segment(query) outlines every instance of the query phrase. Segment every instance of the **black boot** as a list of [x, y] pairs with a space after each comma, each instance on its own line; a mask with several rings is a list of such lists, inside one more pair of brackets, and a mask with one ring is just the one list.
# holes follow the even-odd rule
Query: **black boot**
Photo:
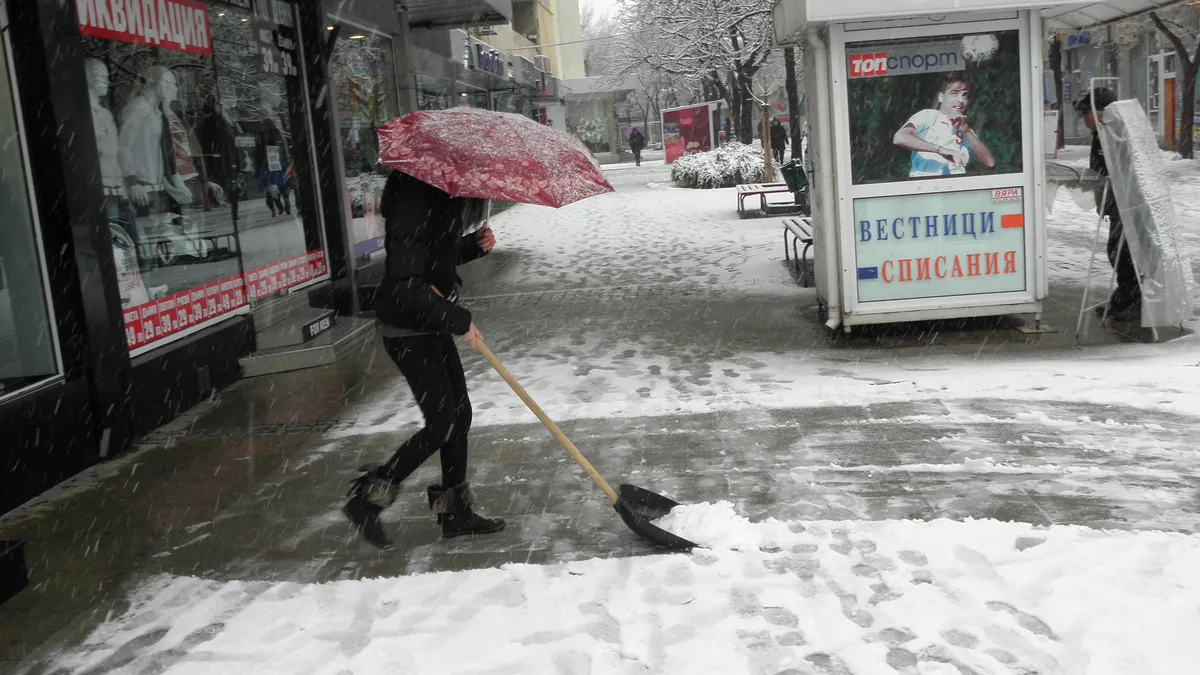
[[342, 511], [368, 543], [383, 550], [393, 550], [393, 545], [383, 529], [380, 516], [383, 510], [394, 502], [398, 493], [398, 486], [382, 476], [378, 464], [361, 467], [365, 474], [351, 481], [351, 487], [348, 494], [351, 498], [343, 507]]
[[504, 529], [506, 522], [502, 519], [489, 519], [474, 513], [472, 507], [474, 499], [468, 483], [463, 483], [459, 485], [444, 489], [436, 485], [427, 488], [431, 508], [437, 514], [444, 538], [453, 538], [461, 535], [494, 533]]

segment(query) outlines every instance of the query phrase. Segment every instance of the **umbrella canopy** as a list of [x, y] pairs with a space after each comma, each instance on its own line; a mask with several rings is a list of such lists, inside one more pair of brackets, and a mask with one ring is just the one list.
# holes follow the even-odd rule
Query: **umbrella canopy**
[[415, 112], [391, 121], [379, 129], [380, 162], [440, 189], [453, 196], [482, 198], [558, 207], [599, 194], [613, 191], [595, 159], [578, 139], [519, 115], [461, 107], [448, 110]]

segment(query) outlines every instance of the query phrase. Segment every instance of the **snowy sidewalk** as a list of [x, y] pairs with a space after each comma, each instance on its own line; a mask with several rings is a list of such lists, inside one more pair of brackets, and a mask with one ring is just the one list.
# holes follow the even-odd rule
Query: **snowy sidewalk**
[[145, 582], [131, 598], [132, 609], [93, 632], [81, 649], [54, 664], [73, 672], [131, 672], [295, 674], [476, 673], [494, 675], [597, 675], [613, 673], [920, 674], [1020, 673], [1117, 675], [1188, 672], [1193, 666], [1200, 538], [1158, 533], [1108, 533], [1073, 527], [1042, 528], [993, 521], [749, 523], [730, 513], [707, 523], [710, 532], [719, 527], [726, 545], [692, 554], [578, 562], [322, 584], [215, 582], [189, 577], [159, 577]]
[[[558, 211], [521, 206], [496, 217], [497, 251], [463, 271], [476, 319], [499, 357], [611, 482], [630, 482], [691, 502], [731, 502], [712, 550], [661, 557], [630, 533], [592, 485], [481, 358], [465, 357], [475, 411], [472, 478], [486, 511], [511, 523], [501, 536], [442, 542], [418, 493], [436, 474], [432, 464], [419, 472], [386, 517], [401, 550], [381, 556], [357, 544], [338, 513], [346, 483], [360, 462], [379, 459], [414, 430], [418, 419], [405, 385], [375, 344], [338, 366], [242, 382], [147, 440], [152, 449], [105, 465], [62, 497], [0, 523], [0, 537], [29, 540], [35, 586], [0, 608], [0, 670], [89, 672], [534, 673], [933, 673], [1143, 673], [1186, 673], [1200, 598], [1195, 578], [1200, 527], [1200, 345], [1194, 336], [1159, 345], [1100, 343], [1123, 340], [1094, 327], [1097, 345], [1070, 351], [1063, 336], [1022, 336], [1003, 321], [870, 332], [832, 343], [815, 321], [815, 292], [798, 287], [783, 259], [777, 218], [738, 220], [732, 190], [702, 192], [670, 188], [667, 168], [649, 163], [610, 171], [618, 191]], [[1094, 220], [1061, 194], [1051, 224], [1051, 288], [1061, 318], [1072, 311]], [[1172, 167], [1194, 261], [1200, 259], [1200, 180], [1193, 164]]]

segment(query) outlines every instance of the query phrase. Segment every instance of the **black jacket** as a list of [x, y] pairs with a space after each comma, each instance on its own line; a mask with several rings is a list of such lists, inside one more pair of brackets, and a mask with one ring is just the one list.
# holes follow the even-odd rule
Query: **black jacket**
[[629, 144], [632, 150], [640, 150], [645, 147], [646, 142], [644, 137], [639, 131], [635, 131], [630, 134], [629, 140]]
[[[414, 225], [411, 218], [401, 218], [395, 209], [390, 209], [385, 221], [385, 276], [377, 292], [375, 303], [377, 318], [386, 326], [418, 332], [466, 334], [472, 322], [471, 312], [457, 305], [461, 280], [456, 271], [457, 266], [486, 255], [472, 234], [462, 235], [459, 230], [428, 218]], [[432, 287], [436, 287], [441, 296], [434, 292]]]
[[772, 125], [770, 129], [771, 143], [773, 149], [778, 150], [786, 147], [788, 139], [786, 129], [784, 129], [782, 125]]

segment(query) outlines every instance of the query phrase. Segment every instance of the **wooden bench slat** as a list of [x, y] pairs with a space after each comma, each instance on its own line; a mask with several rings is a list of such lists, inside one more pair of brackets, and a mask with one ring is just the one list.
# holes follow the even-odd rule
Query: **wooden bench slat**
[[[804, 287], [808, 286], [807, 280], [808, 274], [804, 263], [807, 258], [807, 254], [813, 243], [813, 232], [810, 218], [787, 218], [782, 220], [785, 230], [784, 236], [785, 254], [785, 260], [789, 259], [788, 254], [788, 244], [787, 237], [790, 233], [793, 238], [792, 245], [797, 271], [800, 275], [801, 282]], [[804, 243], [804, 253], [795, 251], [797, 242]]]

